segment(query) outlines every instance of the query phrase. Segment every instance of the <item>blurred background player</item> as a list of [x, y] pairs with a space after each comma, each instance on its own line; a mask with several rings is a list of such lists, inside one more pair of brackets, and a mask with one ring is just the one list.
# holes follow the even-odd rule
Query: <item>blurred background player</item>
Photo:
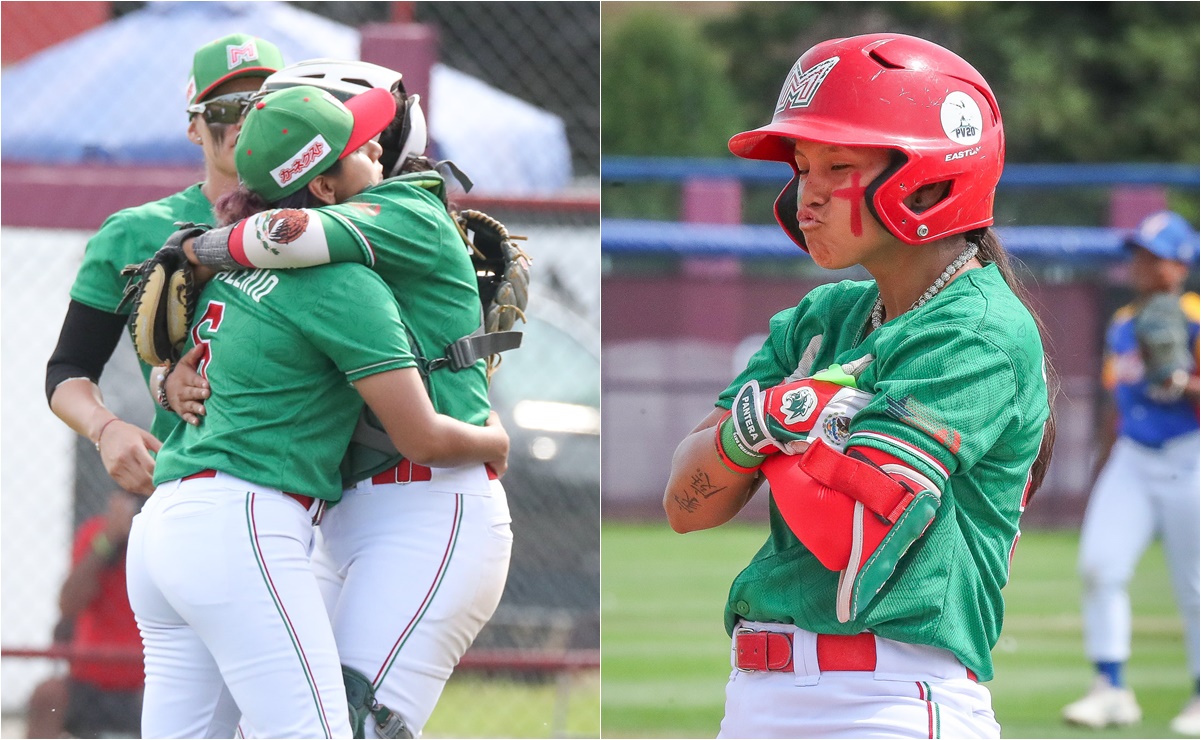
[[[106, 512], [84, 521], [75, 534], [72, 556], [72, 567], [62, 587], [60, 597], [61, 618], [53, 639], [55, 644], [83, 650], [103, 649], [141, 651], [141, 640], [126, 591], [125, 551], [132, 520], [144, 499], [121, 489], [111, 493]], [[139, 736], [144, 679], [141, 661], [115, 661], [71, 660], [68, 675], [51, 678], [37, 686], [29, 701], [27, 734], [29, 738]]]
[[[46, 367], [46, 392], [52, 411], [75, 431], [93, 441], [110, 476], [127, 491], [148, 495], [152, 492], [153, 454], [179, 418], [157, 407], [149, 432], [122, 420], [106, 406], [98, 384], [101, 375], [125, 329], [128, 308], [120, 305], [127, 279], [119, 273], [128, 264], [138, 263], [154, 254], [175, 230], [175, 222], [213, 223], [212, 204], [238, 184], [233, 149], [242, 108], [266, 77], [284, 66], [282, 55], [273, 44], [247, 34], [231, 34], [197, 49], [187, 87], [188, 138], [204, 150], [205, 180], [167, 198], [120, 211], [107, 219], [89, 242], [70, 294], [71, 299], [57, 345]], [[143, 376], [149, 382], [151, 367], [141, 362]]]
[[[1099, 472], [1086, 512], [1080, 541], [1079, 570], [1084, 585], [1083, 618], [1086, 656], [1095, 664], [1097, 676], [1088, 695], [1064, 708], [1063, 717], [1069, 722], [1096, 728], [1140, 722], [1141, 711], [1132, 690], [1124, 684], [1123, 668], [1131, 653], [1131, 609], [1127, 587], [1138, 561], [1154, 538], [1161, 537], [1177, 602], [1183, 618], [1188, 667], [1193, 678], [1192, 700], [1170, 724], [1174, 731], [1195, 737], [1199, 735], [1198, 690], [1199, 551], [1201, 547], [1198, 466], [1198, 294], [1181, 292], [1198, 254], [1198, 234], [1181, 215], [1164, 211], [1146, 217], [1127, 240], [1134, 301], [1116, 312], [1107, 332], [1103, 382], [1112, 395], [1101, 430]], [[1154, 304], [1166, 308], [1163, 319], [1155, 319], [1157, 334], [1176, 334], [1175, 361], [1164, 368], [1141, 330]]]

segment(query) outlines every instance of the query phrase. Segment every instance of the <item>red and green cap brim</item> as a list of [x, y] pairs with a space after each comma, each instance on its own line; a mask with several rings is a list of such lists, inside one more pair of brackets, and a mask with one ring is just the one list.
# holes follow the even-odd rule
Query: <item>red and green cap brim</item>
[[266, 77], [285, 67], [282, 52], [273, 44], [260, 38], [245, 34], [231, 34], [201, 47], [194, 55], [191, 77], [188, 88], [188, 106], [209, 97], [212, 91], [227, 81], [242, 77]]
[[243, 122], [235, 154], [235, 160], [239, 176], [246, 187], [271, 204], [298, 191], [344, 156], [356, 150], [383, 130], [394, 119], [396, 107], [394, 98], [388, 90], [373, 89], [352, 98], [344, 104], [325, 91], [309, 86], [298, 86], [269, 94], [253, 106]]

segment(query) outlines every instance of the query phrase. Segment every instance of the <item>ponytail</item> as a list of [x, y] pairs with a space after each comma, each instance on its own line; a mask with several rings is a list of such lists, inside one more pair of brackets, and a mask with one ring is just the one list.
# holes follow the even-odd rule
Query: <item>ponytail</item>
[[[219, 226], [226, 226], [264, 211], [272, 209], [291, 208], [298, 209], [315, 208], [327, 205], [313, 196], [307, 185], [299, 190], [274, 202], [269, 203], [246, 187], [242, 182], [234, 190], [218, 198], [213, 208]], [[339, 159], [320, 174], [338, 175], [343, 160]]]
[[[1032, 306], [1023, 286], [1014, 269], [1007, 251], [993, 228], [987, 227], [965, 234], [968, 241], [978, 246], [977, 258], [983, 263], [996, 265], [1005, 282], [1030, 313], [1042, 338], [1047, 336], [1046, 326]], [[1055, 400], [1059, 391], [1059, 378], [1045, 352], [1044, 361], [1048, 398], [1049, 414], [1044, 426], [1044, 431], [1039, 450], [1031, 470], [1027, 501], [1042, 485], [1050, 465], [1056, 433]]]
[[234, 190], [218, 198], [213, 208], [219, 226], [226, 226], [254, 215], [271, 207], [268, 203], [259, 196], [249, 190], [244, 185], [240, 184]]

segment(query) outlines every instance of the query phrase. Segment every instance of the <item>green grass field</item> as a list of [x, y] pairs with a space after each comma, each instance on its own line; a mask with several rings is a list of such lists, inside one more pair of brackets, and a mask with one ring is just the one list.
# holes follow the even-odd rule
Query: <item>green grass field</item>
[[426, 738], [599, 738], [600, 686], [596, 671], [584, 671], [543, 682], [524, 682], [491, 678], [460, 672], [453, 675], [423, 733]]
[[[729, 670], [729, 640], [722, 627], [722, 609], [730, 582], [764, 541], [764, 526], [735, 524], [709, 531], [676, 536], [665, 524], [638, 525], [607, 523], [603, 527], [602, 630], [602, 733], [604, 737], [715, 737], [722, 714], [725, 680]], [[1079, 607], [1080, 586], [1075, 574], [1077, 539], [1076, 532], [1030, 532], [1023, 535], [1015, 557], [1010, 585], [1005, 588], [1007, 611], [1004, 630], [994, 654], [997, 678], [988, 683], [1004, 738], [1103, 737], [1173, 737], [1167, 724], [1187, 700], [1191, 683], [1185, 663], [1181, 623], [1175, 607], [1161, 549], [1153, 546], [1140, 563], [1131, 593], [1134, 615], [1133, 654], [1126, 675], [1142, 706], [1145, 720], [1137, 726], [1103, 733], [1065, 725], [1059, 721], [1060, 707], [1084, 694], [1092, 680], [1091, 667], [1083, 656]]]

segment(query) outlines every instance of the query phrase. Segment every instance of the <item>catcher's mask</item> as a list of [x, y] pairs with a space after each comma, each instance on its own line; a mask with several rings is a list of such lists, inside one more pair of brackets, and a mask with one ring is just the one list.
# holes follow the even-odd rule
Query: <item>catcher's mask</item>
[[[881, 33], [827, 41], [812, 47], [799, 58], [784, 83], [771, 124], [732, 136], [728, 146], [737, 157], [789, 162], [795, 174], [775, 203], [776, 220], [795, 242], [806, 250], [805, 238], [797, 227], [796, 207], [799, 176], [794, 158], [794, 141], [798, 139], [839, 146], [886, 148], [896, 153], [890, 166], [867, 187], [865, 197], [870, 212], [889, 232], [907, 244], [919, 245], [993, 224], [993, 196], [1003, 168], [1004, 136], [998, 104], [986, 81], [971, 65], [949, 50], [923, 39], [899, 34]], [[950, 183], [944, 198], [920, 214], [907, 206], [904, 200], [924, 185]]]
[[[407, 159], [424, 154], [428, 144], [428, 130], [425, 116], [420, 104], [420, 95], [405, 92], [402, 74], [382, 66], [362, 61], [344, 61], [321, 58], [293, 64], [267, 77], [260, 91], [259, 95], [304, 84], [326, 90], [343, 102], [369, 89], [378, 88], [389, 90], [396, 97], [398, 111], [395, 121], [381, 135], [381, 143], [386, 140], [396, 143], [381, 160], [387, 177], [396, 176]], [[395, 161], [391, 161], [389, 154], [395, 154]]]

